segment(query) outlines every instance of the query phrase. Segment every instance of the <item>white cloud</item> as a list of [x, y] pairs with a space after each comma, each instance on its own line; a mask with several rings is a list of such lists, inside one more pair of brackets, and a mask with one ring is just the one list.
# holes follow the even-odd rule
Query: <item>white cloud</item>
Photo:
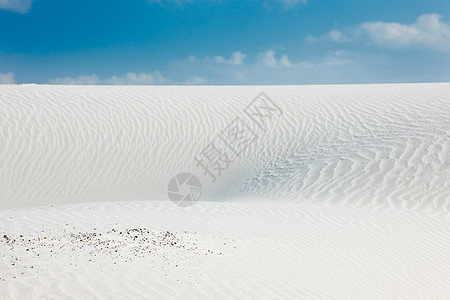
[[318, 62], [302, 61], [297, 62], [293, 63], [286, 54], [283, 54], [280, 59], [276, 59], [276, 54], [274, 50], [269, 50], [259, 54], [259, 61], [260, 65], [267, 67], [273, 68], [284, 69], [290, 68], [291, 69], [320, 68], [325, 68], [329, 67], [342, 66], [347, 64], [351, 61], [344, 59], [347, 53], [344, 51], [339, 51], [335, 52], [328, 56], [323, 60]]
[[100, 80], [97, 76], [93, 74], [94, 75], [85, 75], [77, 77], [70, 77], [56, 78], [49, 81], [50, 84], [74, 85], [93, 85], [100, 84]]
[[275, 68], [276, 67], [282, 67], [287, 68], [294, 67], [294, 66], [291, 62], [286, 54], [282, 55], [280, 59], [278, 61], [275, 55], [275, 51], [273, 50], [268, 50], [264, 52], [259, 54], [259, 60], [262, 65], [269, 67]]
[[13, 84], [14, 82], [14, 74], [11, 72], [7, 72], [9, 73], [0, 73], [0, 84]]
[[[266, 0], [262, 1], [264, 7], [270, 10], [272, 8], [270, 4], [272, 3], [281, 4], [286, 10], [291, 9], [295, 7], [299, 4], [305, 4], [309, 1], [307, 0]], [[147, 0], [148, 4], [152, 4], [156, 3], [165, 8], [172, 4], [174, 4], [178, 5], [182, 3], [188, 2], [192, 2], [195, 0]], [[220, 0], [215, 0], [217, 2], [223, 2]]]
[[311, 43], [315, 43], [321, 41], [344, 42], [351, 42], [352, 40], [351, 36], [349, 36], [356, 32], [353, 30], [352, 32], [348, 33], [343, 33], [345, 32], [338, 30], [334, 29], [332, 30], [326, 34], [320, 35], [321, 36], [316, 36], [308, 35], [306, 39], [307, 42]]
[[244, 60], [246, 59], [247, 55], [239, 51], [234, 51], [231, 56], [231, 57], [227, 59], [222, 56], [208, 56], [204, 58], [198, 58], [193, 55], [189, 55], [187, 59], [188, 60], [183, 60], [190, 63], [196, 63], [211, 64], [211, 62], [215, 63], [235, 65], [240, 65], [244, 64]]
[[33, 1], [34, 0], [0, 0], [0, 9], [2, 9], [16, 12], [25, 14], [26, 13], [31, 9], [31, 5]]
[[85, 75], [77, 77], [70, 77], [56, 78], [49, 81], [50, 84], [77, 85], [139, 85], [143, 85], [164, 84], [169, 82], [163, 77], [159, 71], [157, 71], [152, 74], [148, 73], [137, 73], [129, 72], [121, 77], [117, 76], [113, 76], [110, 78], [105, 79], [101, 79], [97, 76], [95, 74], [87, 76]]
[[166, 81], [159, 71], [157, 71], [152, 74], [148, 73], [139, 73], [127, 72], [123, 77], [114, 76], [109, 79], [104, 80], [105, 84], [122, 85], [145, 85], [162, 84], [167, 83]]
[[398, 23], [374, 22], [370, 22], [364, 23], [359, 26], [360, 30], [368, 35], [372, 41], [381, 46], [396, 48], [406, 47], [412, 45], [420, 45], [436, 47], [443, 47], [447, 49], [450, 47], [450, 26], [447, 24], [441, 21], [442, 16], [437, 14], [426, 14], [419, 16], [415, 23], [408, 25]]
[[266, 51], [260, 55], [261, 57], [261, 61], [264, 66], [271, 67], [276, 67], [277, 63], [275, 56], [275, 51], [271, 50], [268, 50]]
[[204, 78], [196, 76], [195, 76], [185, 81], [185, 84], [190, 85], [200, 85], [208, 83], [206, 82], [208, 81]]
[[[216, 56], [215, 55], [214, 60], [220, 63], [227, 63], [234, 64], [238, 65], [243, 64], [244, 61], [247, 56], [247, 55], [242, 53], [239, 51], [235, 51], [234, 53], [233, 51], [231, 58], [227, 60], [221, 56]], [[192, 59], [190, 55], [189, 59]]]
[[450, 25], [441, 21], [442, 16], [437, 14], [425, 14], [418, 17], [414, 23], [410, 24], [404, 24], [392, 22], [382, 22], [382, 21], [362, 23], [352, 28], [349, 28], [343, 31], [337, 30], [332, 30], [326, 34], [318, 36], [308, 36], [305, 41], [313, 43], [320, 41], [343, 42], [361, 42], [366, 45], [375, 44], [382, 47], [396, 49], [417, 46], [426, 47], [446, 51], [450, 49]]
[[150, 4], [156, 3], [164, 7], [165, 7], [166, 4], [172, 4], [172, 3], [176, 4], [180, 4], [184, 2], [191, 2], [194, 0], [148, 0], [146, 1]]
[[350, 39], [347, 35], [342, 32], [338, 30], [331, 30], [328, 34], [329, 39], [336, 42], [343, 42], [350, 41]]
[[280, 4], [284, 7], [285, 10], [291, 9], [295, 7], [300, 4], [305, 4], [309, 1], [307, 0], [267, 0], [263, 2], [263, 6], [267, 9], [270, 10], [272, 9], [271, 3], [275, 3]]
[[292, 65], [287, 55], [285, 53], [281, 58], [279, 62], [280, 65], [284, 67], [287, 67], [288, 68], [292, 66]]
[[[329, 51], [327, 47], [324, 53], [316, 52], [312, 56], [307, 54], [303, 49], [298, 49], [298, 53], [271, 49], [255, 55], [249, 55], [244, 65], [237, 65], [218, 63], [212, 59], [187, 57], [183, 60], [173, 61], [168, 69], [164, 70], [164, 75], [168, 75], [175, 83], [184, 84], [206, 84], [210, 85], [233, 84], [302, 84], [355, 83], [395, 82], [404, 81], [420, 81], [429, 78], [443, 78], [442, 74], [450, 78], [447, 70], [437, 74], [420, 71], [425, 64], [419, 61], [410, 67], [414, 70], [420, 70], [412, 73], [403, 71], [400, 66], [411, 59], [403, 55], [399, 55], [404, 58], [401, 62], [397, 53], [387, 57], [385, 51], [380, 54], [375, 51], [370, 52], [350, 50]], [[194, 77], [207, 78], [207, 82], [198, 79]], [[442, 65], [441, 69], [446, 68]]]
[[279, 2], [283, 5], [285, 9], [290, 9], [296, 6], [301, 3], [306, 4], [307, 2], [307, 0], [273, 0], [271, 1]]
[[343, 66], [348, 64], [352, 62], [351, 61], [342, 56], [345, 56], [346, 52], [342, 51], [338, 51], [326, 57], [323, 61], [319, 62], [316, 66], [323, 67], [330, 67]]
[[229, 61], [230, 63], [235, 64], [242, 64], [245, 59], [248, 56], [238, 51], [234, 51], [231, 58]]

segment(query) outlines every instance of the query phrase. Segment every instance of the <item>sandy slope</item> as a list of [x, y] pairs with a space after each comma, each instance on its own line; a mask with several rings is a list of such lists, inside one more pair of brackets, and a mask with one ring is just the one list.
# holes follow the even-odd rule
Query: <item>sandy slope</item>
[[[98, 297], [105, 299], [142, 298], [185, 299], [214, 298], [253, 299], [257, 298], [284, 299], [447, 299], [450, 293], [450, 228], [448, 219], [400, 210], [384, 211], [356, 208], [266, 203], [262, 204], [216, 203], [201, 202], [189, 208], [180, 208], [166, 202], [130, 202], [79, 204], [38, 208], [0, 210], [0, 234], [7, 234], [11, 241], [7, 243], [3, 238], [0, 242], [0, 285], [0, 299], [61, 298], [89, 299]], [[175, 235], [177, 244], [171, 245], [174, 239], [163, 237], [166, 230]], [[150, 229], [152, 233], [141, 233], [132, 229]]]
[[[0, 182], [1, 208], [86, 201], [165, 200], [167, 184], [171, 177], [180, 172], [193, 172], [199, 176], [205, 188], [202, 200], [223, 201], [232, 196], [283, 198], [300, 202], [322, 202], [358, 206], [373, 205], [377, 206], [419, 208], [437, 211], [448, 208], [450, 193], [450, 133], [450, 84], [407, 84], [403, 85], [244, 87], [82, 87], [58, 86], [0, 86]], [[252, 122], [247, 122], [260, 137], [214, 182], [193, 160], [237, 117], [245, 119], [244, 109], [261, 91], [265, 92], [284, 113], [268, 125], [266, 131], [258, 130]]]
[[[417, 299], [447, 299], [450, 294], [450, 216], [450, 84], [403, 84], [399, 85], [225, 87], [198, 87], [0, 86], [0, 278], [0, 298], [159, 298], [228, 298]], [[246, 138], [258, 137], [219, 173], [213, 172], [216, 182], [196, 162], [210, 142], [225, 152], [223, 135], [236, 118], [247, 125]], [[181, 208], [168, 201], [167, 188], [170, 178], [181, 172], [191, 172], [199, 178], [203, 187], [201, 200], [192, 207]], [[252, 118], [244, 112], [260, 92], [265, 92], [272, 102], [271, 118]]]

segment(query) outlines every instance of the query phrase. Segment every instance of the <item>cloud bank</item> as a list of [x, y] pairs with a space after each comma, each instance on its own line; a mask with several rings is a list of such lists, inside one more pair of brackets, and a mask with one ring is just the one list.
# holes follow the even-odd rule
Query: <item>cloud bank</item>
[[49, 80], [49, 84], [74, 85], [143, 85], [164, 84], [171, 83], [163, 77], [159, 71], [155, 71], [154, 73], [139, 73], [129, 72], [122, 76], [114, 76], [104, 79], [100, 79], [96, 74], [88, 75], [84, 75], [76, 77], [67, 77], [57, 78]]
[[316, 42], [326, 40], [333, 42], [346, 43], [358, 43], [370, 45], [370, 44], [389, 49], [401, 49], [415, 47], [419, 47], [433, 49], [439, 51], [448, 51], [450, 48], [450, 25], [442, 21], [442, 16], [438, 14], [423, 14], [417, 18], [415, 22], [411, 24], [405, 24], [393, 22], [385, 22], [381, 21], [373, 22], [365, 22], [360, 24], [355, 27], [342, 30], [332, 30], [328, 33], [317, 37], [311, 36], [307, 38], [307, 42]]
[[243, 64], [244, 61], [247, 56], [247, 55], [242, 53], [239, 51], [235, 51], [234, 53], [233, 51], [231, 58], [227, 60], [228, 59], [225, 59], [221, 56], [216, 56], [215, 55], [214, 60], [221, 63], [228, 63], [238, 65]]
[[407, 25], [398, 23], [374, 22], [363, 23], [359, 27], [362, 32], [368, 35], [370, 39], [380, 46], [394, 48], [402, 48], [414, 45], [419, 45], [432, 47], [437, 49], [441, 47], [447, 49], [450, 47], [450, 27], [448, 24], [441, 21], [442, 16], [438, 14], [425, 14], [418, 17], [418, 19], [412, 25]]
[[33, 0], [0, 0], [0, 9], [2, 9], [20, 13], [24, 14], [28, 12], [31, 8], [31, 3], [32, 5]]
[[[291, 9], [295, 7], [300, 4], [305, 4], [309, 1], [307, 0], [265, 0], [261, 2], [263, 2], [263, 6], [269, 9], [271, 9], [271, 4], [281, 4], [284, 8], [286, 10]], [[162, 7], [166, 7], [166, 8], [173, 4], [179, 5], [186, 2], [192, 2], [196, 0], [148, 0], [146, 1], [150, 4], [158, 4]], [[211, 1], [221, 2], [221, 0], [213, 0]]]
[[14, 82], [14, 74], [11, 72], [7, 72], [9, 73], [0, 73], [0, 84], [13, 84]]
[[283, 67], [288, 68], [293, 66], [293, 65], [286, 54], [282, 55], [280, 59], [278, 61], [275, 55], [275, 51], [273, 50], [268, 50], [258, 55], [260, 56], [259, 60], [261, 64], [267, 67], [273, 67], [271, 68], [278, 67]]

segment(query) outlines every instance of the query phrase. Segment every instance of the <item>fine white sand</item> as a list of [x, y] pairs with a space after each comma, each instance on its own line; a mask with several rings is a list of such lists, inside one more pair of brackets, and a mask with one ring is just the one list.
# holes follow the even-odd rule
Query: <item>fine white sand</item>
[[[0, 86], [0, 299], [86, 298], [182, 298], [381, 299], [449, 299], [450, 288], [450, 84], [302, 86], [184, 87], [61, 86], [13, 85]], [[215, 182], [196, 162], [212, 142], [224, 152], [223, 133], [237, 118], [247, 125], [246, 138], [256, 138], [219, 173], [215, 172]], [[184, 172], [193, 173], [202, 183], [202, 193], [199, 201], [190, 207], [178, 207], [167, 198], [168, 183], [175, 175]], [[269, 97], [272, 110], [271, 118], [252, 119], [244, 111], [262, 91]]]

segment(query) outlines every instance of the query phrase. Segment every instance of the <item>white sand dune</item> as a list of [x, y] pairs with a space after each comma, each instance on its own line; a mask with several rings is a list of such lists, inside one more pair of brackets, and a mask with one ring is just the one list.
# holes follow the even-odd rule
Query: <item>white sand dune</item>
[[172, 176], [184, 171], [202, 175], [203, 170], [195, 165], [194, 159], [236, 117], [244, 118], [244, 109], [262, 90], [283, 110], [283, 115], [267, 126], [267, 132], [258, 131], [259, 138], [212, 185], [208, 175], [201, 178], [205, 188], [203, 200], [226, 201], [229, 196], [265, 197], [306, 202], [321, 202], [360, 206], [370, 205], [392, 207], [422, 208], [428, 210], [448, 210], [450, 194], [450, 98], [450, 84], [407, 84], [403, 85], [245, 87], [80, 87], [56, 86], [1, 86], [0, 133], [1, 143], [0, 152], [0, 191], [2, 208], [88, 201], [165, 200], [167, 184]]
[[[182, 298], [387, 299], [448, 299], [450, 292], [450, 106], [450, 84], [426, 84], [311, 86], [175, 87], [69, 86], [5, 85], [0, 90], [0, 298]], [[211, 141], [223, 153], [232, 153], [221, 139], [236, 119], [247, 129], [240, 145], [242, 152], [219, 171], [211, 168], [207, 174], [195, 159], [204, 158]], [[200, 201], [190, 207], [178, 207], [168, 200], [168, 183], [175, 175], [184, 172], [192, 173], [200, 179], [203, 188]], [[252, 102], [262, 91], [270, 98], [268, 110]], [[244, 113], [258, 106], [264, 117]]]

